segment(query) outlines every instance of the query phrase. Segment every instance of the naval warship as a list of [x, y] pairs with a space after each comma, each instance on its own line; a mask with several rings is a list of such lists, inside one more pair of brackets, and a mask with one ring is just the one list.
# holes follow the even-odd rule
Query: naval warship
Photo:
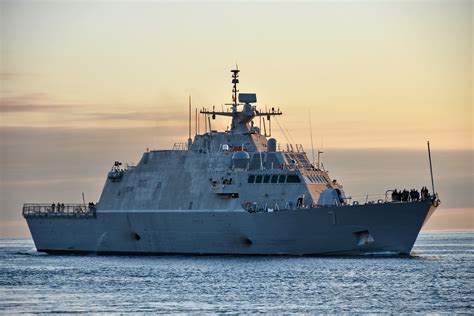
[[[47, 253], [106, 254], [228, 254], [251, 255], [352, 255], [386, 253], [409, 254], [422, 227], [434, 212], [440, 201], [436, 193], [427, 193], [420, 199], [406, 200], [392, 199], [388, 190], [384, 198], [362, 202], [352, 201], [345, 193], [341, 184], [332, 179], [320, 163], [311, 162], [301, 145], [281, 145], [271, 135], [271, 122], [283, 113], [278, 109], [259, 110], [256, 105], [257, 99], [255, 93], [238, 93], [239, 69], [232, 72], [232, 100], [227, 111], [203, 108], [196, 117], [197, 126], [204, 117], [205, 132], [197, 131], [191, 139], [191, 106], [189, 112], [189, 138], [187, 142], [175, 145], [172, 150], [146, 150], [136, 166], [124, 166], [117, 160], [106, 178], [99, 202], [70, 204], [28, 203], [23, 205], [23, 213], [38, 251]], [[210, 123], [218, 116], [231, 117], [231, 125], [224, 131], [213, 130]]]

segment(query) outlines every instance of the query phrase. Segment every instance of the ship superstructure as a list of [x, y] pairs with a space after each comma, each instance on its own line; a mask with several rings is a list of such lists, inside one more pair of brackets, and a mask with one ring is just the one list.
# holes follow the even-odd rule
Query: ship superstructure
[[[273, 117], [282, 115], [280, 109], [258, 110], [256, 93], [238, 93], [239, 69], [232, 70], [233, 98], [229, 111], [201, 110], [200, 114], [204, 117], [206, 131], [172, 150], [160, 150], [146, 151], [136, 166], [123, 169], [117, 160], [108, 175], [98, 204], [79, 205], [24, 204], [23, 212], [38, 250], [53, 253], [155, 254], [170, 253], [213, 254], [354, 254], [381, 252], [409, 253], [423, 224], [434, 211], [439, 201], [436, 195], [426, 196], [422, 199], [408, 202], [393, 201], [388, 197], [363, 204], [351, 203], [343, 189], [319, 164], [311, 163], [301, 145], [280, 146], [275, 138], [271, 138], [271, 122]], [[232, 118], [230, 126], [226, 131], [219, 132], [211, 128], [211, 120], [219, 116]], [[253, 122], [257, 119], [263, 122], [258, 128]]]

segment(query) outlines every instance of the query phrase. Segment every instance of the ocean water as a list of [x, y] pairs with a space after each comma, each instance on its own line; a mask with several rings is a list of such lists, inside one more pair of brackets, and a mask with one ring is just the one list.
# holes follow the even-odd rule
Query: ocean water
[[0, 313], [129, 313], [217, 313], [221, 314], [280, 313], [432, 313], [447, 312], [474, 313], [474, 233], [422, 233], [418, 239], [411, 256], [311, 257], [259, 256], [158, 256], [136, 257], [102, 256], [60, 256], [37, 253], [31, 240], [0, 239]]

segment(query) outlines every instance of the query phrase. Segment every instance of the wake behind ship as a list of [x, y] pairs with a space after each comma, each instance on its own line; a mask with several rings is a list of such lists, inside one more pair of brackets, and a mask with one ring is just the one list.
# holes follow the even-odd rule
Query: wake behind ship
[[[343, 255], [387, 252], [409, 254], [423, 225], [433, 213], [439, 203], [438, 195], [425, 192], [421, 197], [408, 199], [391, 198], [388, 194], [384, 198], [360, 204], [345, 195], [342, 185], [332, 179], [319, 163], [311, 163], [301, 145], [287, 145], [283, 149], [271, 135], [271, 124], [273, 117], [282, 115], [279, 109], [259, 110], [255, 104], [257, 99], [254, 93], [239, 93], [237, 86], [239, 82], [239, 70], [232, 70], [233, 98], [229, 111], [201, 110], [200, 115], [204, 118], [205, 132], [191, 137], [191, 107], [189, 118], [190, 126], [188, 143], [175, 145], [174, 149], [146, 151], [137, 165], [124, 168], [117, 160], [108, 175], [98, 204], [24, 204], [23, 213], [38, 251], [50, 253], [142, 254], [230, 254]], [[231, 126], [225, 131], [212, 130], [211, 123], [218, 115], [231, 118]], [[256, 126], [257, 117], [261, 123]]]

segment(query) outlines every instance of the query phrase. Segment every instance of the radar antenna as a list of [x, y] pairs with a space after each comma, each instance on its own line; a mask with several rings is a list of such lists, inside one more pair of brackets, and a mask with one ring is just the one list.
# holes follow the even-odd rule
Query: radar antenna
[[[218, 116], [223, 116], [232, 117], [232, 121], [230, 131], [230, 133], [236, 133], [245, 134], [250, 133], [253, 126], [252, 120], [256, 117], [266, 116], [269, 121], [271, 116], [275, 116], [282, 115], [282, 112], [272, 107], [271, 111], [266, 112], [258, 111], [255, 106], [250, 105], [256, 102], [256, 94], [252, 93], [238, 94], [239, 91], [237, 87], [239, 80], [239, 74], [240, 70], [236, 67], [236, 69], [231, 70], [232, 75], [233, 93], [232, 97], [234, 102], [225, 105], [232, 105], [232, 112], [227, 112], [222, 111], [220, 112], [216, 111], [214, 106], [211, 112], [205, 108], [199, 112], [205, 115], [208, 120], [204, 121], [210, 125], [210, 116], [214, 119]], [[237, 108], [240, 104], [244, 106], [243, 110], [239, 112]], [[271, 132], [271, 124], [270, 126], [270, 134]]]

